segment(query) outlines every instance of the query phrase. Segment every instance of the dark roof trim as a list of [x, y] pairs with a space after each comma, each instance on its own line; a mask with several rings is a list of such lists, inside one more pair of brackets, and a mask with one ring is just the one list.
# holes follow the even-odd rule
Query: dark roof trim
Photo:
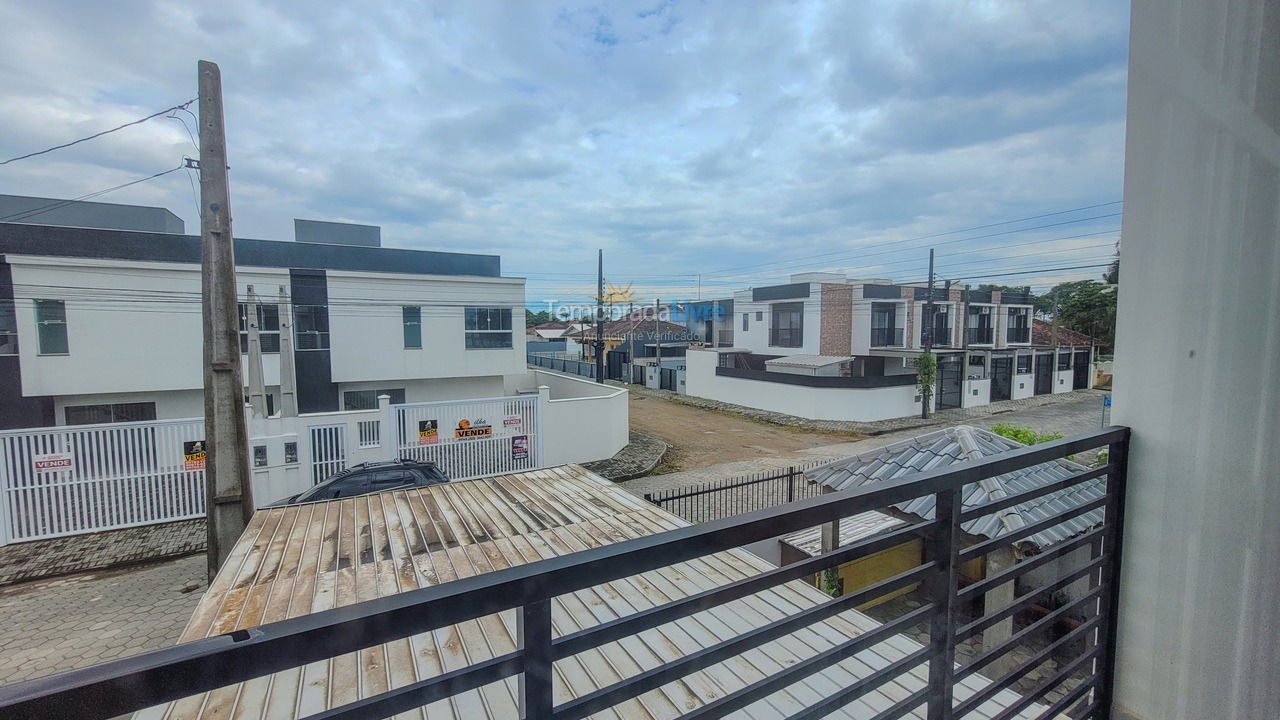
[[[499, 256], [434, 251], [348, 246], [237, 238], [235, 242], [236, 266], [423, 274], [501, 277]], [[199, 236], [6, 223], [0, 223], [0, 254], [90, 258], [199, 264], [201, 258], [201, 245]]]
[[756, 302], [789, 299], [810, 298], [810, 283], [794, 283], [790, 284], [753, 288], [752, 300]]

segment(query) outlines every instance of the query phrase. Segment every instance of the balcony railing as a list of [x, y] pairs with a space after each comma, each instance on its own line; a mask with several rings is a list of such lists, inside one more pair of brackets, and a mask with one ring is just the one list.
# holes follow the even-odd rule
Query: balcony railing
[[934, 347], [950, 347], [952, 344], [952, 328], [949, 326], [935, 326], [929, 339]]
[[902, 328], [889, 328], [872, 328], [870, 343], [871, 347], [897, 347], [903, 345], [904, 332]]
[[1011, 327], [1007, 329], [1006, 342], [1011, 343], [1030, 343], [1030, 328], [1026, 327]]
[[970, 328], [967, 330], [968, 344], [993, 344], [993, 328], [988, 327], [986, 328]]
[[[320, 612], [0, 688], [0, 716], [7, 718], [107, 718], [511, 609], [517, 609], [520, 649], [332, 708], [312, 718], [386, 718], [517, 674], [523, 718], [580, 719], [895, 591], [920, 582], [927, 604], [865, 634], [843, 638], [839, 643], [691, 711], [702, 719], [730, 714], [926, 621], [929, 644], [822, 698], [793, 717], [820, 717], [927, 663], [927, 684], [876, 717], [898, 717], [927, 705], [929, 718], [957, 718], [994, 698], [1075, 640], [1084, 640], [1084, 649], [999, 712], [1002, 719], [1018, 716], [1073, 674], [1084, 678], [1049, 705], [1039, 717], [1106, 717], [1111, 702], [1128, 428], [1115, 427], [929, 471], [869, 488], [825, 494], [791, 503]], [[924, 542], [923, 562], [911, 570], [743, 632], [556, 705], [552, 698], [553, 662], [796, 579], [917, 539]], [[826, 553], [559, 636], [553, 633], [550, 598], [932, 494], [936, 516]], [[981, 506], [962, 506], [963, 490], [975, 482], [1102, 446], [1109, 447], [1109, 463], [1066, 479]], [[1000, 536], [965, 546], [961, 524], [1105, 476], [1104, 495]], [[1105, 521], [962, 589], [958, 587], [960, 565], [1102, 507]], [[957, 683], [1013, 650], [1035, 628], [1049, 628], [1085, 607], [1086, 619], [1062, 637], [957, 704], [953, 691]], [[956, 644], [1045, 601], [1046, 596], [1088, 578], [1091, 589], [957, 668]], [[1009, 604], [974, 620], [961, 611], [986, 593], [1053, 563], [1067, 565], [1074, 550], [1091, 547], [1090, 560], [1060, 572], [1057, 581], [1015, 596]]]

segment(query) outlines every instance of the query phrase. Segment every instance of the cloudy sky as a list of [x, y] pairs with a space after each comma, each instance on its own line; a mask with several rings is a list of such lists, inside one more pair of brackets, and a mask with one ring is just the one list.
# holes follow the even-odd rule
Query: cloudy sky
[[[641, 297], [687, 298], [715, 296], [803, 271], [828, 270], [907, 281], [923, 279], [930, 245], [937, 247], [939, 275], [961, 281], [1037, 285], [1099, 274], [1097, 269], [994, 277], [1000, 273], [1104, 263], [1120, 225], [1128, 22], [1126, 2], [1067, 2], [660, 2], [567, 5], [537, 2], [379, 3], [252, 3], [85, 2], [0, 0], [0, 159], [64, 142], [141, 117], [195, 96], [197, 59], [215, 60], [223, 75], [236, 235], [289, 240], [294, 216], [382, 225], [384, 245], [499, 253], [506, 273], [529, 277], [529, 303], [578, 301], [594, 289], [595, 248], [604, 248], [609, 280], [633, 284]], [[74, 198], [174, 167], [196, 150], [179, 120], [160, 118], [66, 150], [0, 167], [0, 193]], [[100, 200], [166, 206], [199, 231], [191, 179], [182, 171], [103, 196]]]

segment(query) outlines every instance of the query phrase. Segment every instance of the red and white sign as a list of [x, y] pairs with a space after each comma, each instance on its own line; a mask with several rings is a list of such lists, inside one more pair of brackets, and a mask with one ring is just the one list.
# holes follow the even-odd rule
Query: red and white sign
[[518, 415], [512, 415], [504, 418], [503, 425], [507, 428], [519, 428], [522, 424], [522, 417]]
[[47, 472], [67, 470], [71, 470], [74, 465], [73, 455], [66, 453], [52, 453], [50, 454], [37, 454], [33, 456], [33, 467], [36, 472]]

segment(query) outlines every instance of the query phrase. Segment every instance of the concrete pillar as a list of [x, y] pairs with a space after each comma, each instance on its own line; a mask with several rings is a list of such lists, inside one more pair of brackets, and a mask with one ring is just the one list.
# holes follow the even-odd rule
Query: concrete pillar
[[[984, 595], [983, 604], [984, 614], [990, 614], [1011, 604], [1015, 597], [1015, 583], [1011, 581], [993, 588]], [[982, 635], [982, 651], [985, 652], [998, 646], [1012, 636], [1013, 620], [1011, 616], [985, 630]], [[1012, 546], [1006, 546], [993, 551], [986, 556], [986, 577], [990, 577], [1014, 566], [1016, 562]], [[988, 677], [994, 679], [1001, 677], [1014, 667], [1015, 663], [1012, 653], [1008, 653], [988, 664], [981, 672]]]
[[[377, 397], [380, 422], [379, 440], [382, 447], [382, 454], [389, 460], [397, 460], [400, 456], [401, 433], [395, 411], [392, 409], [389, 395], [384, 394]], [[405, 433], [415, 433], [410, 437], [416, 437], [417, 428], [405, 429]]]

